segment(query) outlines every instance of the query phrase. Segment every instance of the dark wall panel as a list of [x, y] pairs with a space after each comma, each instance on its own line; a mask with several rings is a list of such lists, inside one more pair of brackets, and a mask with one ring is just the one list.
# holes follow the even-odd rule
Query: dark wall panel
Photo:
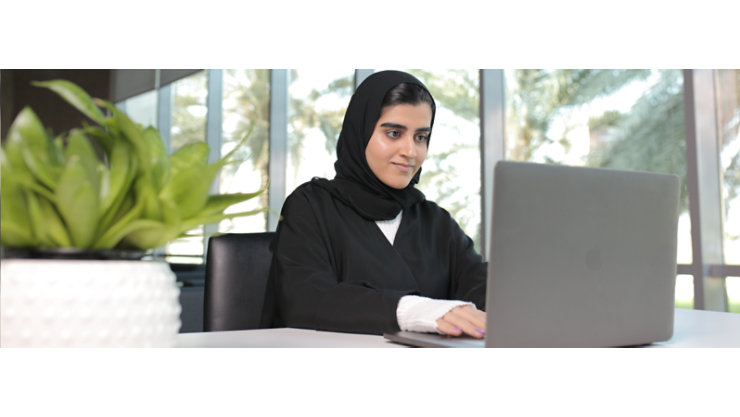
[[31, 81], [43, 81], [55, 79], [66, 79], [79, 85], [92, 96], [110, 100], [110, 77], [111, 71], [106, 69], [15, 69], [13, 70], [2, 70], [0, 77], [0, 88], [2, 100], [0, 107], [2, 114], [0, 121], [1, 137], [5, 138], [10, 125], [18, 113], [26, 106], [30, 106], [39, 117], [44, 125], [51, 129], [55, 135], [73, 128], [81, 126], [82, 121], [87, 119], [79, 112], [65, 102], [54, 93], [46, 89], [32, 86]]

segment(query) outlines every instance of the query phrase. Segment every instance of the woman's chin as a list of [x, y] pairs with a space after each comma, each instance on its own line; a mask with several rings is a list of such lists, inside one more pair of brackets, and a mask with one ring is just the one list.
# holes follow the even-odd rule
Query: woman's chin
[[390, 184], [388, 183], [385, 184], [389, 186], [390, 187], [398, 190], [402, 190], [408, 187], [410, 181], [406, 181], [405, 183], [403, 182], [395, 182]]

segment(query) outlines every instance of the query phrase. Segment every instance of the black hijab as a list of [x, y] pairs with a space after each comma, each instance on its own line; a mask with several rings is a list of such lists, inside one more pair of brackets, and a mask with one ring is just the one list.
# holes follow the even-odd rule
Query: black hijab
[[[422, 82], [411, 75], [400, 71], [381, 71], [368, 76], [357, 88], [350, 100], [344, 119], [337, 145], [337, 160], [335, 164], [336, 175], [333, 181], [314, 177], [313, 183], [328, 190], [333, 196], [355, 210], [362, 217], [372, 221], [393, 219], [400, 211], [408, 208], [417, 202], [424, 200], [424, 195], [413, 186], [419, 181], [421, 167], [407, 187], [399, 190], [386, 185], [375, 176], [366, 161], [365, 150], [380, 116], [383, 99], [389, 90], [401, 83], [417, 84], [428, 91]], [[430, 128], [434, 125], [435, 106], [432, 106], [432, 118]]]

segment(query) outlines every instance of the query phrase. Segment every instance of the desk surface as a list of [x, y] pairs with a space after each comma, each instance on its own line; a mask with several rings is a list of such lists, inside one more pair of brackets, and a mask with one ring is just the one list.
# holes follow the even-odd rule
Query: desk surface
[[[287, 328], [197, 333], [182, 333], [177, 336], [175, 347], [205, 348], [210, 347], [228, 348], [233, 347], [280, 348], [325, 348], [329, 347], [340, 348], [396, 348], [404, 346], [389, 342], [381, 336]], [[673, 337], [669, 341], [656, 343], [650, 347], [740, 347], [740, 314], [698, 310], [676, 309], [675, 312]]]
[[673, 337], [669, 341], [655, 343], [653, 347], [713, 347], [717, 348], [724, 347], [740, 348], [740, 314], [701, 310], [675, 309]]
[[292, 328], [276, 328], [274, 329], [266, 329], [193, 333], [182, 333], [177, 336], [175, 347], [188, 347], [192, 348], [219, 347], [225, 348], [229, 347], [280, 348], [395, 348], [404, 346], [389, 342], [381, 336], [361, 334], [332, 332]]

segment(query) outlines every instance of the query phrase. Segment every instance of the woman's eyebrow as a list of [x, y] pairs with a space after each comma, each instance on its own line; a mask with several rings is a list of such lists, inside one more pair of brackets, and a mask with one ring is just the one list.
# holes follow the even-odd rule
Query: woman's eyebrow
[[[399, 124], [389, 122], [381, 123], [381, 127], [400, 129], [405, 130], [409, 130], [406, 126]], [[428, 127], [426, 127], [422, 128], [416, 129], [416, 132], [430, 132], [432, 128]]]
[[388, 122], [386, 122], [381, 124], [381, 127], [393, 128], [398, 129], [408, 130], [408, 128], [406, 126], [399, 124]]

